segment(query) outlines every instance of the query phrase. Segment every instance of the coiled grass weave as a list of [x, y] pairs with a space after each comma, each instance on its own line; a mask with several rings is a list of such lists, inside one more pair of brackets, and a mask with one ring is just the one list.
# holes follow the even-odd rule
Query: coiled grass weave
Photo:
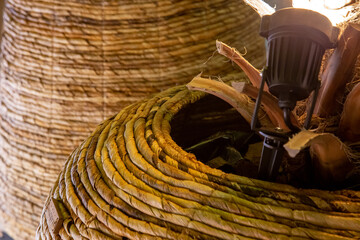
[[[214, 121], [219, 123], [218, 128], [235, 128], [242, 124], [236, 111], [220, 120], [231, 108], [222, 106], [216, 108], [217, 104], [210, 100], [204, 93], [188, 91], [185, 87], [176, 87], [125, 108], [113, 117], [104, 121], [69, 157], [48, 198], [57, 199], [64, 220], [59, 231], [59, 239], [325, 239], [356, 239], [360, 237], [360, 194], [355, 191], [344, 191], [303, 190], [287, 185], [267, 182], [226, 173], [209, 167], [199, 162], [193, 154], [184, 151], [173, 139], [172, 134], [193, 138], [197, 136], [196, 129], [189, 131], [181, 130], [181, 123], [187, 126], [194, 124], [203, 125], [205, 133], [208, 124]], [[49, 231], [45, 208], [37, 234], [37, 239], [54, 239]], [[188, 111], [202, 100], [202, 107]]]

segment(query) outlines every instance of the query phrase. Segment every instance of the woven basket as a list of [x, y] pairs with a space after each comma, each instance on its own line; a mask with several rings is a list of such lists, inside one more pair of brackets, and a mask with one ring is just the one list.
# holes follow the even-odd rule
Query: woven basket
[[4, 18], [4, 33], [2, 47], [0, 94], [1, 115], [0, 130], [0, 228], [8, 232], [16, 239], [33, 239], [45, 199], [67, 157], [78, 144], [85, 139], [96, 125], [125, 106], [137, 101], [147, 95], [190, 80], [194, 76], [202, 72], [217, 76], [239, 69], [234, 68], [220, 56], [211, 57], [215, 50], [215, 40], [219, 39], [239, 49], [247, 48], [249, 53], [247, 57], [256, 66], [260, 67], [263, 63], [264, 50], [263, 41], [258, 35], [259, 17], [254, 11], [239, 0], [212, 0], [208, 1], [192, 0], [179, 1], [153, 0], [130, 1], [122, 0], [84, 0], [80, 1], [68, 0], [7, 0]]
[[173, 140], [174, 136], [182, 142], [204, 137], [212, 131], [237, 129], [245, 127], [238, 113], [222, 101], [199, 92], [191, 92], [182, 87], [175, 87], [147, 100], [136, 103], [124, 109], [115, 116], [103, 122], [69, 157], [48, 198], [41, 220], [36, 239], [80, 239], [249, 239], [358, 239], [360, 235], [360, 193], [355, 191], [342, 191], [302, 190], [286, 185], [271, 183], [226, 173], [209, 167], [199, 162], [193, 154], [186, 152]]

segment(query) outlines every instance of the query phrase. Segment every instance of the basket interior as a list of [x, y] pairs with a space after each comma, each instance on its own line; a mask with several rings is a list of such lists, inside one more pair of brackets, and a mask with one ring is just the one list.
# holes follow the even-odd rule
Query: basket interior
[[[223, 170], [224, 172], [253, 178], [257, 178], [257, 170], [261, 156], [262, 140], [255, 132], [251, 131], [249, 124], [244, 120], [238, 112], [227, 103], [211, 95], [208, 95], [194, 103], [187, 105], [176, 114], [171, 122], [171, 136], [176, 143], [186, 151], [195, 154], [198, 160], [211, 167]], [[327, 185], [323, 185], [317, 182], [316, 173], [313, 168], [309, 153], [306, 149], [298, 157], [294, 158], [289, 157], [286, 152], [282, 162], [276, 182], [287, 184], [301, 188], [312, 188], [333, 190], [346, 188], [355, 189], [359, 187], [357, 183], [360, 179], [359, 174], [355, 174], [344, 182], [337, 184]]]

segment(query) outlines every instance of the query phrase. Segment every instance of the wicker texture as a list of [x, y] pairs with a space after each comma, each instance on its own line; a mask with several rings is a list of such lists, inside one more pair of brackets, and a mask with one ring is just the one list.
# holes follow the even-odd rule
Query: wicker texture
[[77, 145], [85, 138], [96, 125], [125, 106], [142, 98], [147, 94], [157, 92], [180, 83], [187, 82], [201, 71], [214, 75], [223, 74], [233, 70], [231, 64], [225, 63], [224, 58], [214, 56], [205, 66], [204, 64], [215, 50], [215, 40], [219, 39], [241, 49], [245, 46], [251, 54], [246, 56], [257, 66], [261, 67], [264, 53], [263, 42], [257, 33], [259, 21], [257, 14], [239, 0], [182, 1], [154, 0], [129, 1], [125, 0], [7, 0], [4, 17], [4, 33], [2, 45], [3, 58], [1, 64], [0, 97], [1, 111], [0, 136], [0, 228], [4, 229], [17, 239], [33, 239], [44, 201], [66, 158]]
[[[169, 132], [174, 131], [184, 135], [194, 136], [194, 131], [185, 131], [177, 126], [172, 125], [172, 119], [182, 118], [180, 113], [203, 100], [202, 109], [207, 108], [207, 112], [192, 110], [191, 119], [187, 122], [206, 124], [210, 116], [215, 116], [216, 110], [211, 110], [211, 106], [215, 106], [214, 102], [206, 102], [205, 94], [198, 92], [190, 92], [183, 87], [175, 87], [147, 100], [131, 105], [112, 118], [105, 121], [71, 154], [49, 196], [58, 200], [64, 221], [59, 233], [62, 239], [128, 239], [279, 239], [356, 239], [360, 237], [360, 196], [358, 192], [350, 191], [331, 192], [319, 190], [300, 190], [289, 186], [257, 180], [225, 173], [207, 166], [198, 161], [195, 156], [182, 150], [173, 139]], [[48, 227], [48, 220], [44, 211], [37, 234], [37, 239], [55, 239]], [[223, 108], [214, 119], [224, 116], [226, 108]], [[220, 126], [232, 126], [223, 122]], [[234, 123], [239, 124], [239, 120], [234, 119]]]

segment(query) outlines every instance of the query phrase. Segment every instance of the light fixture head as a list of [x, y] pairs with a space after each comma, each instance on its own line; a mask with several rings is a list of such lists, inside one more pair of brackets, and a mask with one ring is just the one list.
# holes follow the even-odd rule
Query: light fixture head
[[263, 74], [269, 87], [269, 91], [279, 99], [279, 105], [282, 109], [286, 108], [292, 110], [295, 106], [297, 101], [307, 98], [312, 91], [316, 89], [319, 83], [318, 76], [323, 55], [326, 49], [334, 47], [337, 40], [339, 29], [333, 26], [329, 19], [319, 13], [306, 9], [284, 8], [270, 15], [263, 16], [261, 22], [260, 35], [267, 39], [267, 63]]
[[[307, 98], [313, 90], [314, 91], [312, 105], [308, 111], [304, 127], [306, 130], [308, 128], [312, 114], [316, 101], [319, 84], [318, 77], [323, 55], [326, 49], [335, 47], [339, 30], [333, 26], [329, 19], [319, 13], [305, 9], [285, 8], [277, 11], [271, 15], [266, 15], [262, 17], [260, 35], [267, 39], [267, 62], [263, 72], [259, 93], [256, 102], [251, 124], [251, 128], [260, 132], [264, 137], [264, 141], [261, 160], [259, 166], [258, 178], [267, 179], [274, 179], [279, 168], [284, 150], [283, 145], [288, 139], [290, 134], [299, 130], [292, 125], [290, 118], [290, 112], [295, 106], [297, 101]], [[265, 82], [268, 84], [269, 91], [278, 98], [279, 107], [283, 110], [285, 122], [291, 131], [285, 133], [274, 130], [270, 130], [259, 128], [257, 122], [257, 116], [264, 88]]]

